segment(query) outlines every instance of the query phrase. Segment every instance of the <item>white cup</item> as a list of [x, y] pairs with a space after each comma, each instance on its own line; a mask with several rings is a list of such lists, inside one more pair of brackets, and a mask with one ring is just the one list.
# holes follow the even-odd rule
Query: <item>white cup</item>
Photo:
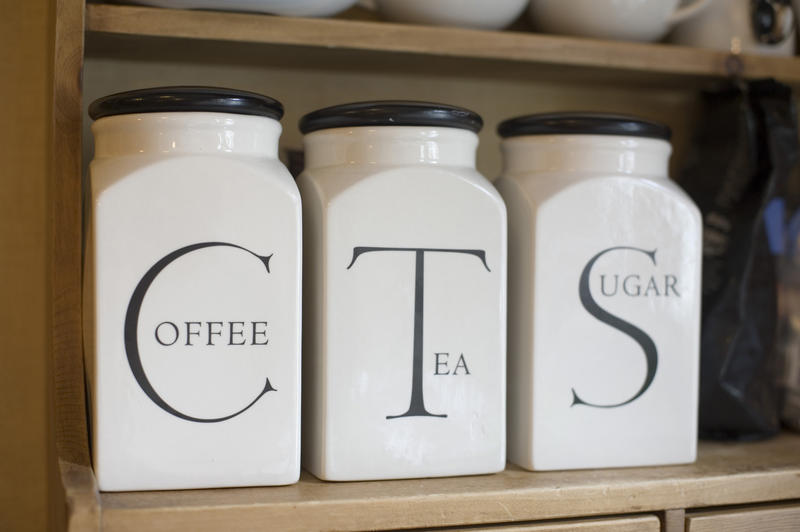
[[527, 0], [417, 0], [374, 0], [373, 4], [381, 16], [389, 20], [401, 22], [486, 29], [502, 29], [509, 25], [524, 11]]
[[332, 16], [352, 6], [357, 0], [114, 0], [115, 2], [128, 3], [175, 9], [202, 9], [228, 11], [239, 11], [265, 13], [284, 16], [323, 17]]
[[[669, 40], [674, 43], [729, 51], [733, 53], [753, 53], [792, 56], [795, 51], [795, 14], [789, 1], [776, 0], [712, 0], [710, 6], [699, 16], [678, 25], [670, 35]], [[761, 9], [761, 25], [754, 22], [754, 9]]]
[[536, 30], [541, 32], [607, 39], [633, 41], [656, 41], [664, 37], [672, 26], [689, 18], [703, 10], [711, 0], [692, 0], [686, 5], [680, 7], [680, 0], [532, 0], [529, 11], [530, 18]]

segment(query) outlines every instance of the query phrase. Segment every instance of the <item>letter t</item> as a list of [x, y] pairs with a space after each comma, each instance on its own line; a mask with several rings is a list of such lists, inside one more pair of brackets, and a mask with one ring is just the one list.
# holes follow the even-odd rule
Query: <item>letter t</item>
[[355, 247], [353, 251], [353, 257], [347, 268], [349, 270], [361, 255], [369, 252], [398, 251], [415, 253], [415, 287], [414, 320], [412, 388], [409, 408], [404, 414], [387, 416], [387, 419], [394, 419], [403, 417], [418, 416], [447, 417], [447, 414], [432, 414], [425, 408], [423, 392], [423, 329], [424, 321], [423, 317], [424, 305], [424, 258], [426, 252], [443, 253], [454, 253], [471, 255], [480, 259], [487, 271], [491, 271], [487, 264], [484, 250], [454, 249], [424, 248], [376, 247]]

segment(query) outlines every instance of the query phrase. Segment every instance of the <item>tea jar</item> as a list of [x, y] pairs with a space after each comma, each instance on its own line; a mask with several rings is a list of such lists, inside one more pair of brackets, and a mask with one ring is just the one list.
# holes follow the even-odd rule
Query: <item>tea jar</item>
[[524, 116], [501, 123], [498, 130], [503, 140], [504, 171], [495, 184], [507, 203], [509, 215], [509, 317], [508, 390], [509, 460], [527, 469], [546, 470], [632, 466], [693, 462], [696, 454], [699, 357], [701, 246], [701, 215], [692, 201], [668, 176], [670, 130], [663, 125], [633, 117], [590, 113], [556, 113]]
[[90, 223], [85, 246], [85, 339], [91, 408], [92, 456], [99, 487], [103, 491], [202, 488], [296, 483], [299, 477], [301, 237], [301, 206], [297, 185], [277, 158], [283, 106], [271, 98], [248, 92], [206, 87], [163, 87], [115, 94], [95, 101], [89, 108], [96, 151], [90, 166], [91, 191], [87, 206]]
[[503, 201], [490, 182], [476, 171], [475, 162], [481, 118], [473, 112], [453, 106], [420, 102], [382, 101], [346, 104], [318, 110], [301, 118], [307, 167], [297, 180], [303, 197], [305, 272], [303, 392], [303, 465], [324, 480], [364, 480], [493, 473], [505, 467], [506, 213]]

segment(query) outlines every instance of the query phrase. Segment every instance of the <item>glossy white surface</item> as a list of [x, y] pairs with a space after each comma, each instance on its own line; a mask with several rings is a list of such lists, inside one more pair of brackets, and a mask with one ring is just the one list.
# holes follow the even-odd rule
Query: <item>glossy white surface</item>
[[520, 136], [503, 141], [505, 172], [495, 183], [507, 203], [509, 218], [509, 303], [508, 398], [509, 460], [527, 469], [548, 470], [671, 464], [694, 461], [696, 453], [701, 249], [701, 223], [699, 211], [682, 190], [666, 178], [670, 145], [662, 140], [586, 135]]
[[352, 6], [358, 0], [126, 0], [126, 2], [175, 9], [203, 9], [227, 11], [234, 11], [257, 12], [288, 16], [324, 17], [334, 15]]
[[785, 16], [776, 22], [775, 32], [786, 37], [773, 44], [760, 43], [754, 33], [751, 18], [750, 0], [711, 0], [711, 6], [697, 17], [677, 25], [669, 37], [670, 41], [679, 44], [730, 51], [732, 53], [752, 53], [772, 55], [791, 56], [795, 54], [796, 36], [795, 12], [790, 5], [786, 7]]
[[673, 24], [696, 15], [706, 7], [709, 0], [690, 0], [686, 5], [680, 6], [681, 0], [530, 0], [529, 16], [535, 29], [541, 32], [616, 40], [639, 41], [656, 41], [664, 37]]
[[213, 113], [151, 113], [102, 118], [93, 124], [97, 152], [90, 168], [91, 194], [87, 204], [92, 222], [87, 236], [85, 268], [85, 339], [91, 407], [93, 465], [100, 489], [104, 491], [201, 488], [295, 483], [299, 476], [301, 206], [299, 192], [289, 173], [276, 158], [280, 124], [269, 118]]
[[502, 29], [512, 23], [524, 10], [529, 0], [373, 0], [379, 13], [388, 20], [413, 23], [486, 29]]
[[[305, 137], [306, 169], [298, 181], [303, 198], [306, 260], [305, 264], [303, 464], [313, 474], [327, 480], [364, 480], [492, 473], [505, 468], [506, 218], [505, 207], [498, 193], [474, 168], [478, 136], [470, 132], [451, 128], [389, 126], [342, 128], [313, 132]], [[365, 247], [430, 249], [423, 253], [409, 250], [360, 252]], [[413, 410], [417, 398], [422, 409], [412, 416], [403, 416]]]

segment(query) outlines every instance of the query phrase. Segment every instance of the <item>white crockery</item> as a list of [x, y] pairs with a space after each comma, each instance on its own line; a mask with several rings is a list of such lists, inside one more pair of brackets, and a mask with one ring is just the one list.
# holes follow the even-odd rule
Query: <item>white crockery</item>
[[699, 357], [701, 244], [702, 225], [699, 211], [688, 196], [666, 176], [671, 145], [664, 139], [632, 136], [627, 124], [619, 135], [539, 132], [521, 132], [503, 140], [504, 172], [495, 184], [507, 203], [509, 218], [509, 295], [508, 391], [509, 461], [531, 470], [550, 470], [676, 464], [696, 460]]
[[[734, 53], [754, 53], [772, 55], [791, 56], [795, 54], [796, 38], [796, 12], [788, 5], [781, 7], [781, 15], [775, 18], [774, 28], [775, 38], [773, 43], [762, 42], [757, 38], [752, 21], [750, 0], [712, 0], [711, 5], [698, 16], [677, 25], [669, 37], [670, 41], [679, 44], [722, 50]], [[776, 7], [780, 7], [777, 3], [772, 3]]]
[[234, 11], [257, 12], [288, 16], [321, 17], [332, 16], [352, 6], [358, 0], [125, 0], [126, 2], [159, 7], [177, 9], [202, 9], [226, 11]]
[[[300, 469], [300, 333], [301, 213], [299, 193], [292, 177], [276, 156], [281, 127], [277, 116], [236, 114], [244, 93], [234, 95], [232, 112], [220, 112], [219, 97], [199, 96], [197, 88], [168, 88], [143, 96], [141, 91], [126, 99], [132, 112], [140, 99], [153, 106], [148, 111], [106, 115], [94, 113], [95, 156], [90, 167], [91, 193], [84, 276], [84, 319], [88, 385], [91, 399], [92, 457], [99, 488], [104, 491], [179, 489], [290, 484], [298, 480]], [[214, 111], [156, 111], [155, 98], [184, 107], [198, 96]]]
[[529, 15], [534, 28], [540, 32], [615, 40], [638, 41], [656, 41], [664, 37], [673, 25], [695, 15], [705, 8], [709, 0], [692, 0], [686, 5], [680, 7], [680, 0], [531, 0]]
[[412, 23], [487, 29], [502, 29], [512, 23], [524, 10], [528, 0], [374, 0], [374, 4], [381, 15], [389, 20]]
[[445, 126], [385, 125], [403, 120], [393, 105], [379, 104], [360, 117], [383, 120], [383, 125], [352, 125], [305, 131], [306, 169], [297, 180], [303, 197], [305, 236], [305, 290], [303, 386], [303, 464], [311, 473], [325, 480], [364, 480], [480, 474], [501, 471], [505, 464], [506, 210], [500, 195], [474, 167], [478, 136], [473, 131]]

